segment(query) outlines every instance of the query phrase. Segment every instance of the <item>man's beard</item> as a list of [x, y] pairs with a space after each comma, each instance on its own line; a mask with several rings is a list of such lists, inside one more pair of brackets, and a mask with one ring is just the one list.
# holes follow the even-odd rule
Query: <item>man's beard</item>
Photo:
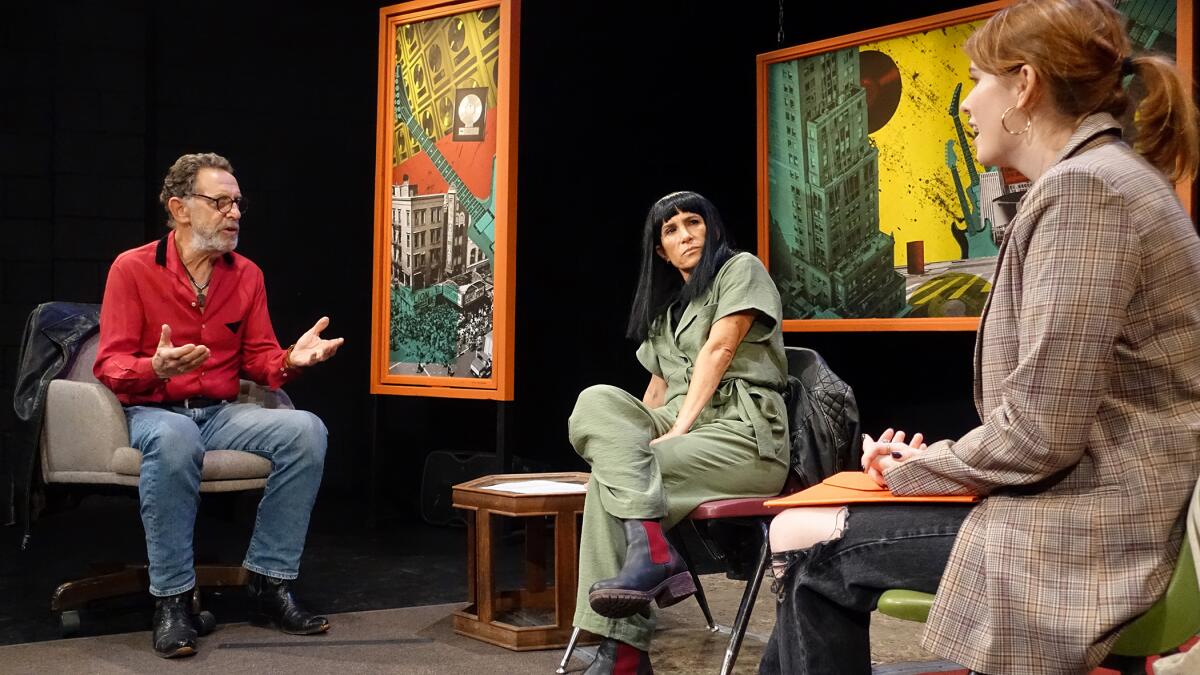
[[205, 233], [194, 228], [191, 245], [197, 252], [223, 254], [232, 252], [236, 248], [238, 241], [238, 236], [234, 235], [232, 241], [227, 243], [223, 240], [221, 228], [209, 233]]

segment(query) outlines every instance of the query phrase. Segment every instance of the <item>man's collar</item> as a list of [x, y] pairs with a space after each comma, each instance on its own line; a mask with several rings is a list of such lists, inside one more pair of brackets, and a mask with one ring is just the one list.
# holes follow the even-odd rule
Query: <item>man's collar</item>
[[[158, 241], [156, 248], [155, 258], [155, 262], [162, 267], [167, 267], [168, 246], [173, 240], [174, 231], [172, 231]], [[228, 265], [233, 265], [233, 257], [232, 253], [226, 253], [221, 256]]]
[[155, 258], [155, 262], [162, 267], [166, 267], [167, 263], [167, 257], [168, 245], [170, 237], [170, 232], [159, 240], [156, 249]]

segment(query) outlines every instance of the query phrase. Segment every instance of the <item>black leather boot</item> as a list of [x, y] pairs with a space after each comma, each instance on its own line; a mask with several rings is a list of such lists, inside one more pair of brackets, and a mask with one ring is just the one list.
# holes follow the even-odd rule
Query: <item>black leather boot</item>
[[673, 605], [695, 593], [695, 585], [683, 559], [663, 535], [659, 522], [650, 520], [624, 520], [627, 548], [623, 567], [616, 577], [595, 582], [589, 590], [589, 605], [597, 613], [610, 618], [623, 618], [646, 610], [653, 599], [661, 608]]
[[250, 615], [250, 623], [257, 625], [274, 625], [286, 634], [307, 635], [321, 633], [327, 631], [330, 625], [326, 617], [314, 615], [300, 607], [291, 591], [289, 581], [270, 577], [250, 571], [247, 588], [252, 604]]
[[190, 612], [190, 606], [192, 591], [188, 590], [180, 594], [156, 598], [153, 620], [152, 644], [157, 655], [164, 658], [172, 658], [196, 654], [197, 634]]
[[604, 638], [597, 648], [597, 656], [588, 668], [584, 671], [584, 675], [613, 675], [617, 674], [626, 675], [654, 675], [648, 653], [625, 643], [609, 638]]

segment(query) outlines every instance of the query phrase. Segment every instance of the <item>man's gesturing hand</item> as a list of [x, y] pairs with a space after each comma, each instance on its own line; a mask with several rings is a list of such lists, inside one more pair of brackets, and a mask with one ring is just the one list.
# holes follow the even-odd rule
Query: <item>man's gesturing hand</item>
[[322, 339], [319, 334], [329, 326], [329, 317], [321, 317], [311, 329], [304, 333], [291, 349], [286, 365], [290, 367], [300, 367], [313, 365], [331, 358], [343, 343], [345, 338]]
[[152, 366], [154, 371], [159, 378], [165, 379], [187, 373], [201, 365], [210, 355], [209, 349], [203, 345], [188, 344], [178, 347], [173, 346], [170, 326], [164, 323], [161, 329], [160, 340], [152, 360]]

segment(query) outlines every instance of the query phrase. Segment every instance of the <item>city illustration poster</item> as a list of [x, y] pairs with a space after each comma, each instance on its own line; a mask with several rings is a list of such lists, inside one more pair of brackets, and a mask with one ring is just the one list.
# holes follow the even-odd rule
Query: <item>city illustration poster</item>
[[500, 88], [503, 51], [501, 24], [505, 15], [499, 2], [475, 2], [441, 11], [442, 16], [388, 22], [386, 7], [381, 13], [388, 54], [381, 70], [381, 87], [388, 86], [382, 113], [388, 115], [379, 182], [386, 213], [376, 225], [376, 298], [375, 357], [382, 384], [443, 384], [448, 377], [467, 387], [492, 381], [497, 357], [497, 233], [501, 218], [497, 203], [498, 160], [504, 121]]
[[[760, 213], [760, 246], [783, 299], [785, 319], [924, 319], [928, 321], [841, 322], [819, 321], [788, 322], [791, 330], [888, 329], [974, 329], [990, 291], [999, 235], [1029, 183], [1016, 172], [978, 165], [958, 103], [970, 93], [969, 60], [962, 48], [970, 33], [1008, 2], [996, 2], [828, 41], [781, 50], [760, 56], [760, 154], [760, 186], [767, 192]], [[1175, 0], [1127, 0], [1116, 5], [1130, 20], [1130, 31], [1139, 49], [1151, 48], [1175, 55]]]

